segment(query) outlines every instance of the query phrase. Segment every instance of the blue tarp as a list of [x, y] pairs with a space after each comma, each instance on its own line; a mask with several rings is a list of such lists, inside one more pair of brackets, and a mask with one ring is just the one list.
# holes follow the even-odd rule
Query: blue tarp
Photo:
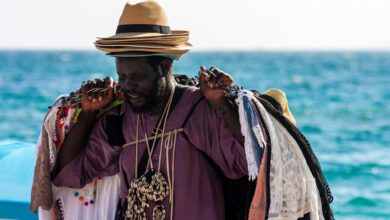
[[8, 141], [4, 142], [0, 142], [0, 219], [37, 219], [37, 215], [33, 214], [29, 210], [30, 193], [31, 189], [34, 170], [35, 158], [35, 144], [15, 142], [13, 141]]

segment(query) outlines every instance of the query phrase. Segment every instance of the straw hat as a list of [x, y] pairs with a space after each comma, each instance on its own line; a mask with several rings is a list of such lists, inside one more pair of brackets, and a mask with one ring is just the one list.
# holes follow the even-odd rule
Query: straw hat
[[290, 122], [296, 126], [296, 121], [290, 110], [288, 105], [288, 101], [285, 93], [281, 90], [273, 88], [272, 88], [268, 90], [263, 93], [271, 97], [280, 104], [283, 110], [283, 116], [287, 118]]
[[189, 32], [181, 30], [171, 30], [168, 21], [165, 11], [159, 3], [152, 0], [145, 1], [135, 4], [127, 3], [125, 6], [119, 21], [115, 35], [108, 37], [100, 38], [94, 43], [97, 49], [108, 53], [108, 55], [117, 56], [125, 56], [130, 57], [142, 55], [165, 55], [176, 58], [190, 50], [193, 46], [188, 42], [189, 38]]

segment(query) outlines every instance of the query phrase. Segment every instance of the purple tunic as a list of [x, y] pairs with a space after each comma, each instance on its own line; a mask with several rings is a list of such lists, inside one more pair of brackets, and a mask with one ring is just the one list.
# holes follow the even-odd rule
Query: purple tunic
[[[204, 98], [197, 106], [184, 126], [184, 131], [178, 132], [175, 152], [174, 171], [174, 202], [173, 213], [174, 219], [203, 220], [209, 219], [213, 220], [224, 219], [224, 199], [221, 178], [211, 163], [210, 159], [218, 166], [227, 177], [236, 179], [248, 174], [244, 147], [233, 138], [233, 133], [224, 120], [218, 117], [215, 111]], [[105, 128], [107, 115], [114, 112], [108, 112], [100, 118], [94, 127], [85, 150], [59, 172], [53, 181], [54, 185], [79, 188], [88, 183], [98, 176], [110, 176], [119, 173], [121, 180], [121, 199], [125, 198], [128, 192], [129, 184], [135, 176], [135, 144], [123, 149], [118, 146], [110, 146]], [[168, 118], [165, 131], [170, 131], [177, 128], [181, 128], [190, 111], [201, 96], [200, 90], [194, 87], [187, 87], [181, 98]], [[123, 134], [127, 143], [136, 140], [136, 126], [137, 116], [128, 105], [124, 104], [122, 108], [123, 114]], [[149, 138], [159, 116], [144, 116], [139, 128], [139, 133], [143, 139], [145, 132]], [[161, 171], [167, 180], [166, 148], [163, 147], [161, 157]], [[152, 157], [154, 169], [158, 167], [161, 143], [157, 143], [157, 147]], [[146, 147], [145, 142], [140, 142], [138, 148], [138, 163]], [[167, 195], [163, 203], [167, 212], [166, 219], [170, 217], [170, 203]], [[172, 177], [172, 148], [169, 152], [169, 166], [170, 177]], [[147, 219], [152, 219], [153, 203], [147, 211]]]

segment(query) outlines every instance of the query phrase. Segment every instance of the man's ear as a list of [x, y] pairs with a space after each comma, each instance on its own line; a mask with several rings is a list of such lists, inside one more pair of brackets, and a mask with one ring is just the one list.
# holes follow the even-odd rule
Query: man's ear
[[163, 76], [167, 76], [166, 75], [172, 72], [172, 65], [173, 67], [172, 62], [173, 64], [172, 60], [171, 60], [167, 58], [168, 59], [164, 59], [160, 64], [161, 69]]

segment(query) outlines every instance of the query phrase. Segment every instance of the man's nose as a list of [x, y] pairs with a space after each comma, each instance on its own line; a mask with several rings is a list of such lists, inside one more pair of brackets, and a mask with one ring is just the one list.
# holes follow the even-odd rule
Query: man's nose
[[134, 91], [138, 88], [138, 84], [136, 80], [129, 78], [127, 78], [125, 84], [126, 86], [129, 91]]

